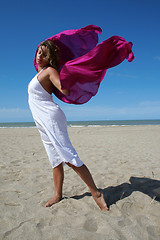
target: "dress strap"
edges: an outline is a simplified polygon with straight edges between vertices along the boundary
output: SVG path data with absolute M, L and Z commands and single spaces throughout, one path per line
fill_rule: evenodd
M 41 71 L 37 73 L 37 78 L 39 75 L 39 74 L 47 67 L 44 67 Z

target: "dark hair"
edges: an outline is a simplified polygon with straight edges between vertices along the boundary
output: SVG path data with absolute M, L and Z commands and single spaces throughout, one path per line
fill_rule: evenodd
M 39 47 L 41 46 L 45 46 L 49 51 L 48 62 L 49 60 L 49 65 L 56 69 L 58 72 L 59 70 L 59 50 L 58 46 L 54 44 L 51 40 L 45 40 L 45 41 L 41 43 Z

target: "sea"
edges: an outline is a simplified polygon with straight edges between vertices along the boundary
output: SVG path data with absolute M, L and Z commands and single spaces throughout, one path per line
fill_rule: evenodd
M 160 119 L 156 119 L 152 120 L 110 120 L 92 121 L 68 121 L 67 123 L 68 127 L 89 127 L 106 126 L 128 126 L 145 125 L 160 125 Z M 35 127 L 35 123 L 33 122 L 10 122 L 8 123 L 0 123 L 0 128 L 33 128 Z

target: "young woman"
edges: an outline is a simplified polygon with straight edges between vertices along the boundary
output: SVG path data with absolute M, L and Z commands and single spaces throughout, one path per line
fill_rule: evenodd
M 103 193 L 98 190 L 90 173 L 88 169 L 84 164 L 79 158 L 77 154 L 70 141 L 67 130 L 66 118 L 63 112 L 58 105 L 54 102 L 52 98 L 52 94 L 55 88 L 59 90 L 63 95 L 69 96 L 70 92 L 69 89 L 62 89 L 59 72 L 59 68 L 58 49 L 56 45 L 50 40 L 45 40 L 39 47 L 36 56 L 36 62 L 38 65 L 38 73 L 31 81 L 28 88 L 29 98 L 29 104 L 34 120 L 39 131 L 45 148 L 49 158 L 51 164 L 53 169 L 54 189 L 54 194 L 53 198 L 46 203 L 44 207 L 49 207 L 58 202 L 62 199 L 62 192 L 64 176 L 64 171 L 63 167 L 64 163 L 65 163 L 75 171 L 87 185 L 90 190 L 94 200 L 101 210 L 109 210 L 106 203 L 104 199 Z

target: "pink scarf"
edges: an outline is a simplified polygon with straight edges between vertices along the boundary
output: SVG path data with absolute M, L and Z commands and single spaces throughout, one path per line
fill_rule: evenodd
M 98 36 L 102 31 L 100 27 L 92 25 L 89 25 L 83 28 L 75 30 L 67 30 L 60 33 L 49 38 L 48 39 L 53 41 L 60 49 L 61 53 L 60 66 L 61 64 L 60 76 L 61 84 L 63 89 L 70 89 L 70 96 L 65 96 L 55 88 L 54 94 L 61 100 L 67 103 L 76 104 L 82 104 L 87 102 L 93 96 L 97 93 L 99 86 L 105 75 L 107 69 L 115 66 L 119 64 L 126 59 L 130 62 L 135 58 L 132 52 L 132 43 L 127 41 L 123 38 L 119 36 L 113 36 L 97 45 L 98 41 Z M 34 63 L 36 70 L 38 70 L 38 66 L 34 58 Z

